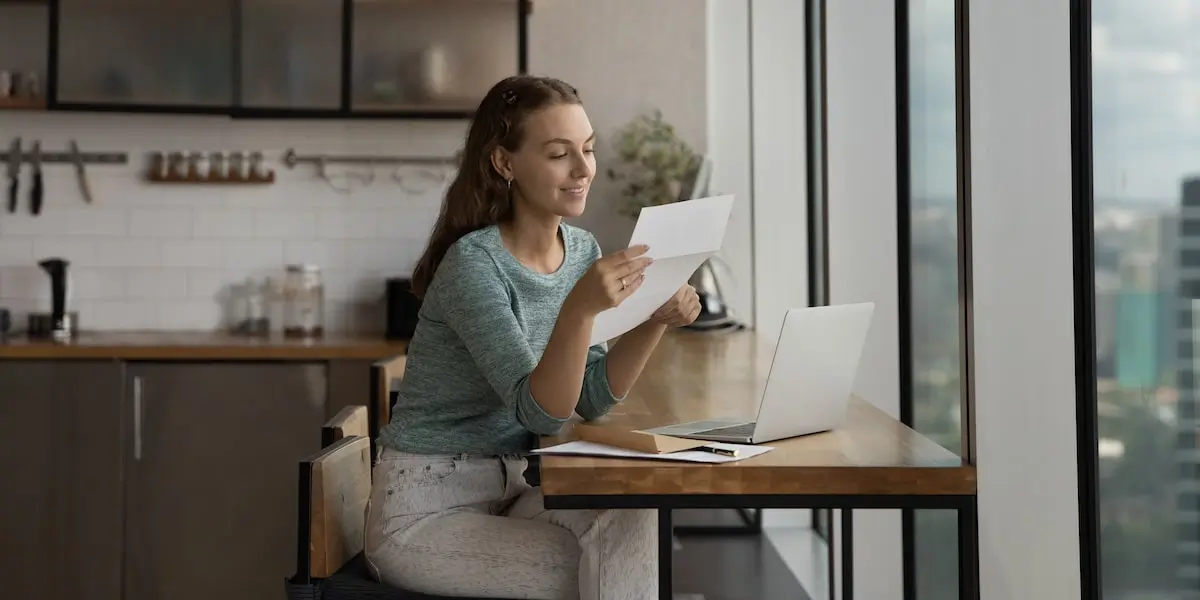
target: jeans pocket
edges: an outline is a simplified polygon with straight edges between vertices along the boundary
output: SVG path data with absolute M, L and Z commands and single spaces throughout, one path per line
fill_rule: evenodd
M 381 482 L 383 490 L 381 519 L 385 522 L 400 517 L 435 513 L 453 506 L 453 493 L 445 488 L 447 483 L 458 470 L 459 460 L 439 457 L 427 459 L 411 459 L 393 460 L 381 474 L 383 478 Z

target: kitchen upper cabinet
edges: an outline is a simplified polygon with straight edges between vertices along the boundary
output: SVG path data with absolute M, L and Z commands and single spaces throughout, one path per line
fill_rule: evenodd
M 58 0 L 56 103 L 63 108 L 118 106 L 170 109 L 181 112 L 221 112 L 233 105 L 234 63 L 234 29 L 237 6 L 234 2 L 198 2 L 190 0 Z
M 337 111 L 342 105 L 343 16 L 344 0 L 241 0 L 240 5 L 240 74 L 239 107 L 249 109 L 312 111 Z
M 281 578 L 294 571 L 297 533 L 298 461 L 321 448 L 321 425 L 326 421 L 327 363 L 178 363 L 130 363 L 128 369 L 130 447 L 126 480 L 125 567 L 125 600 L 285 600 Z
M 489 88 L 500 79 L 519 73 L 522 40 L 520 23 L 525 10 L 521 2 L 498 0 L 353 0 L 351 111 L 358 113 L 385 111 L 461 114 L 473 112 Z
M 50 23 L 50 9 L 48 1 L 25 1 L 17 2 L 0 0 L 0 70 L 10 74 L 6 81 L 0 79 L 0 110 L 13 108 L 28 109 L 40 109 L 45 107 L 45 89 L 48 58 Z
M 201 2 L 190 0 L 57 0 L 45 44 L 54 63 L 47 68 L 50 110 L 219 114 L 240 117 L 394 118 L 463 117 L 471 115 L 486 92 L 497 80 L 524 71 L 529 0 L 232 0 Z
M 118 361 L 0 361 L 0 508 L 0 584 L 4 598 L 121 600 L 122 520 L 124 516 L 122 479 L 123 467 L 122 418 L 124 408 L 122 366 Z

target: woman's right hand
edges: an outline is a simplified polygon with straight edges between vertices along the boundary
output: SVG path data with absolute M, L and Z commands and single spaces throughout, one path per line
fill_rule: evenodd
M 564 308 L 575 310 L 586 316 L 594 316 L 603 311 L 617 306 L 636 291 L 644 280 L 644 271 L 652 262 L 651 258 L 642 256 L 649 250 L 647 245 L 637 245 L 601 258 L 594 263 L 577 282 L 566 299 Z

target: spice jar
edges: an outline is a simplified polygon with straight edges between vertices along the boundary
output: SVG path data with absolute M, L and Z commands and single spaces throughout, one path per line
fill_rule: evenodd
M 287 266 L 282 292 L 283 300 L 283 329 L 285 337 L 321 337 L 324 329 L 324 287 L 319 269 L 316 265 L 298 264 Z

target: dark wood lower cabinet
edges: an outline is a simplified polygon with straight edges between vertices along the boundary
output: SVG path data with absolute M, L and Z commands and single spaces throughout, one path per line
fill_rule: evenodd
M 49 600 L 122 600 L 122 570 L 123 459 L 122 450 L 123 379 L 120 361 L 4 361 L 0 363 L 0 557 L 0 596 L 7 598 L 33 598 Z
M 335 361 L 126 362 L 118 360 L 0 360 L 0 590 L 0 598 L 63 600 L 284 600 L 282 580 L 295 571 L 298 461 L 320 449 L 322 426 L 335 404 L 366 403 L 369 368 Z
M 130 363 L 125 374 L 129 397 L 124 550 L 125 600 L 283 600 L 282 579 L 294 570 L 297 526 L 297 461 L 320 449 L 320 429 L 326 414 L 327 376 L 325 363 Z

